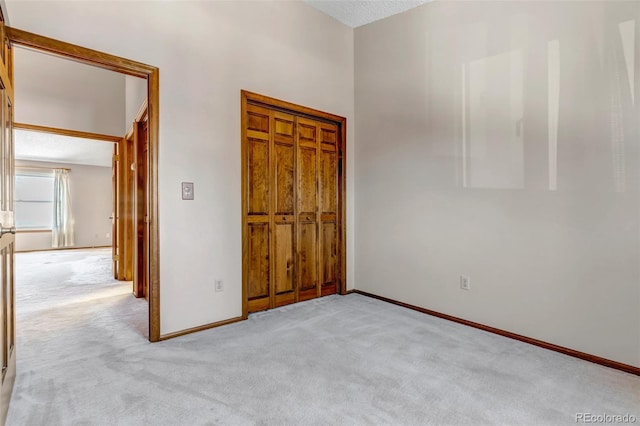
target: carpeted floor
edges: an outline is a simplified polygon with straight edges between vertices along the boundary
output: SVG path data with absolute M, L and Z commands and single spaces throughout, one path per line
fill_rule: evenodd
M 539 425 L 576 424 L 576 413 L 633 415 L 640 421 L 640 378 L 358 295 L 331 296 L 252 315 L 250 320 L 154 344 L 146 342 L 146 304 L 130 296 L 130 286 L 112 281 L 108 252 L 93 251 L 84 253 L 55 252 L 49 264 L 41 265 L 37 254 L 20 254 L 17 258 L 17 333 L 18 374 L 7 425 L 379 425 L 470 424 Z

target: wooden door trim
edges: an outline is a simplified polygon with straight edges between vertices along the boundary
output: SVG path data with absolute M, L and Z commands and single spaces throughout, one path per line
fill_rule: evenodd
M 152 73 L 157 69 L 156 67 L 103 52 L 64 42 L 51 38 L 32 33 L 12 27 L 6 27 L 7 35 L 10 41 L 15 44 L 26 47 L 60 56 L 90 65 L 96 66 L 113 71 L 146 79 Z
M 244 90 L 241 90 L 242 102 L 265 107 L 290 114 L 293 114 L 314 120 L 325 121 L 340 125 L 346 124 L 346 118 L 319 110 L 314 109 L 285 101 Z
M 147 100 L 148 104 L 149 172 L 148 180 L 149 188 L 149 225 L 150 229 L 149 242 L 150 253 L 149 260 L 150 266 L 149 293 L 149 341 L 154 342 L 161 340 L 160 327 L 160 295 L 159 214 L 158 191 L 159 178 L 158 165 L 159 130 L 159 68 L 113 55 L 10 27 L 6 27 L 7 37 L 12 44 L 45 52 L 76 61 L 125 74 L 147 79 L 148 83 Z
M 340 223 L 338 227 L 338 246 L 341 251 L 340 266 L 338 270 L 338 294 L 347 295 L 346 266 L 346 118 L 333 114 L 248 91 L 241 89 L 241 167 L 242 209 L 241 213 L 242 233 L 242 318 L 248 318 L 248 293 L 247 230 L 246 210 L 248 201 L 246 191 L 247 180 L 246 175 L 246 145 L 247 109 L 248 105 L 254 105 L 319 121 L 332 123 L 339 127 L 340 141 L 337 152 L 338 158 L 338 175 L 339 207 L 338 218 Z
M 14 130 L 22 130 L 46 133 L 64 136 L 74 137 L 99 141 L 118 143 L 121 141 L 122 137 L 118 136 L 81 131 L 37 125 L 22 123 L 14 123 Z
M 146 98 L 141 105 L 136 115 L 125 136 L 125 139 L 129 140 L 129 139 L 133 138 L 134 134 L 134 126 L 138 123 L 147 119 L 148 109 L 148 104 Z

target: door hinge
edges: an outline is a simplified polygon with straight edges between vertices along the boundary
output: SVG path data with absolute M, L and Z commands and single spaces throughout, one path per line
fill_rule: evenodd
M 119 161 L 119 155 L 113 155 L 112 160 L 113 158 L 114 163 L 115 162 Z
M 120 260 L 120 256 L 118 255 L 114 255 L 113 257 L 113 261 L 118 262 Z

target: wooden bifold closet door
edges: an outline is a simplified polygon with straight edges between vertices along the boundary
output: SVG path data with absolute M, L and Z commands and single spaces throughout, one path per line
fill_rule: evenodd
M 243 170 L 244 176 L 243 199 L 244 213 L 243 272 L 246 288 L 246 306 L 249 313 L 337 293 L 340 261 L 339 245 L 339 124 L 254 104 L 247 104 L 244 109 L 243 126 Z

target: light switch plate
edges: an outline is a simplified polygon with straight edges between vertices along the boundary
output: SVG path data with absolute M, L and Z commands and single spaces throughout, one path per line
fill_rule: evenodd
M 194 183 L 192 182 L 182 182 L 182 200 L 194 200 Z

